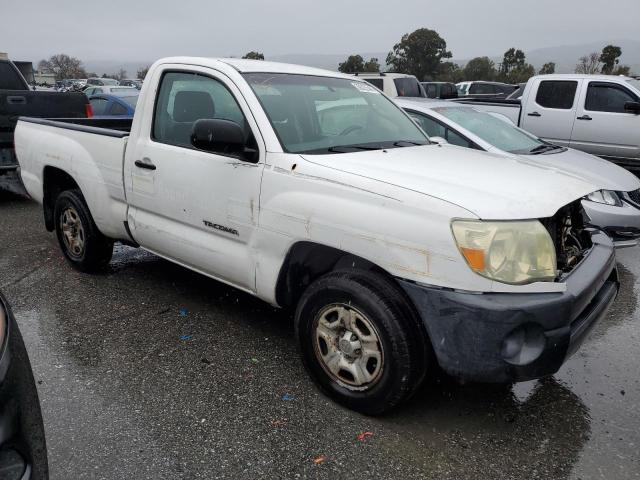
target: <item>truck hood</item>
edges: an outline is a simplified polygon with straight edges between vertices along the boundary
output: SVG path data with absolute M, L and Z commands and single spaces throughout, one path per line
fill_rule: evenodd
M 361 177 L 348 181 L 375 192 L 375 186 L 366 180 L 373 180 L 438 198 L 466 209 L 482 219 L 507 220 L 551 217 L 562 207 L 602 187 L 563 170 L 524 160 L 518 157 L 509 157 L 448 145 L 425 145 L 421 146 L 349 153 L 321 155 L 301 155 L 309 162 Z
M 560 168 L 576 176 L 596 185 L 601 189 L 629 192 L 640 188 L 640 180 L 627 170 L 608 161 L 584 152 L 571 149 L 555 153 L 551 152 L 547 154 L 535 155 L 522 155 L 521 158 L 553 168 Z

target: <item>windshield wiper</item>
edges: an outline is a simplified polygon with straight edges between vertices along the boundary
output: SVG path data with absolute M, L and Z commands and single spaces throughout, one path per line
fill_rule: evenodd
M 416 146 L 425 145 L 426 143 L 404 140 L 400 140 L 393 143 L 393 146 L 397 147 Z
M 550 144 L 543 144 L 536 147 L 535 147 L 528 152 L 531 154 L 538 154 L 549 151 L 564 148 L 559 146 Z
M 340 146 L 336 146 L 330 147 L 326 150 L 332 153 L 347 153 L 353 150 L 379 150 L 385 147 L 366 145 L 342 145 Z

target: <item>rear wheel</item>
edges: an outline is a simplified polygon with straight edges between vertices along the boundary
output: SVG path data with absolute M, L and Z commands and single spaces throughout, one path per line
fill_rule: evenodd
M 61 193 L 56 200 L 54 214 L 56 233 L 61 248 L 67 260 L 75 268 L 84 272 L 94 272 L 105 268 L 111 259 L 113 250 L 113 241 L 104 236 L 97 228 L 80 190 L 69 190 Z
M 371 415 L 381 414 L 410 397 L 423 381 L 429 361 L 430 345 L 417 317 L 408 301 L 396 285 L 382 276 L 368 271 L 338 271 L 327 274 L 309 286 L 300 300 L 296 313 L 296 331 L 304 363 L 309 373 L 322 390 L 337 401 L 352 409 Z

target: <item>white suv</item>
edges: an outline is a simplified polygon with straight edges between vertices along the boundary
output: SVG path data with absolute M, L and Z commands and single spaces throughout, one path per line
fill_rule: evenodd
M 393 97 L 426 97 L 423 89 L 415 76 L 413 75 L 397 73 L 380 72 L 378 73 L 355 73 L 354 75 L 364 80 L 373 85 L 382 91 L 388 96 Z

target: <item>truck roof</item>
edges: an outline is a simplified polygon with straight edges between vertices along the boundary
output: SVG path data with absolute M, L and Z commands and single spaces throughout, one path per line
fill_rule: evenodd
M 630 77 L 619 75 L 590 74 L 547 74 L 545 75 L 540 75 L 531 78 L 543 78 L 549 80 L 572 80 L 570 79 L 579 80 L 584 79 L 600 81 L 610 81 L 615 79 L 623 81 L 630 79 Z
M 353 80 L 353 76 L 343 74 L 338 72 L 291 64 L 258 60 L 230 58 L 187 57 L 168 57 L 157 61 L 161 64 L 172 63 L 182 63 L 190 65 L 197 65 L 214 68 L 223 63 L 230 66 L 239 72 L 244 73 L 284 73 L 343 78 Z

